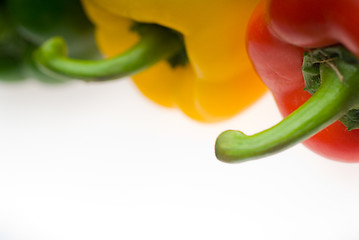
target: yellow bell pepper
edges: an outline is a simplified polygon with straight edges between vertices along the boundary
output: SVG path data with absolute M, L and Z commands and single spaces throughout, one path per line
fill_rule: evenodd
M 188 116 L 199 121 L 212 122 L 223 120 L 231 117 L 250 105 L 265 92 L 265 87 L 261 82 L 254 71 L 248 58 L 245 48 L 245 29 L 251 13 L 257 4 L 259 0 L 153 0 L 82 0 L 83 4 L 88 15 L 96 27 L 96 38 L 100 49 L 107 57 L 112 58 L 125 51 L 138 42 L 140 37 L 136 32 L 130 30 L 134 22 L 157 24 L 176 31 L 182 34 L 189 62 L 184 66 L 173 67 L 166 61 L 160 61 L 142 72 L 136 74 L 132 77 L 136 85 L 145 96 L 163 106 L 170 107 L 178 107 Z

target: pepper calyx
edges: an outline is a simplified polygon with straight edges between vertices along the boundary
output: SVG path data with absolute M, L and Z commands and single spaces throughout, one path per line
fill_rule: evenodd
M 188 64 L 189 60 L 185 46 L 184 38 L 182 34 L 179 32 L 169 28 L 167 28 L 157 24 L 151 24 L 138 22 L 134 22 L 134 23 L 130 29 L 132 31 L 137 33 L 141 37 L 145 37 L 147 33 L 148 35 L 148 30 L 150 30 L 150 27 L 153 26 L 159 28 L 163 28 L 163 31 L 166 31 L 171 32 L 178 37 L 179 42 L 180 46 L 180 50 L 167 59 L 167 61 L 172 68 L 175 68 L 180 66 L 184 66 Z
M 310 49 L 304 52 L 304 56 L 303 60 L 302 71 L 305 83 L 305 88 L 303 89 L 313 95 L 318 90 L 322 83 L 320 68 L 321 64 L 325 64 L 332 68 L 337 72 L 338 76 L 342 81 L 346 81 L 347 78 L 344 78 L 343 75 L 337 67 L 334 61 L 339 60 L 353 66 L 357 65 L 359 68 L 359 61 L 356 56 L 349 52 L 344 46 L 340 45 L 331 46 L 331 47 L 315 49 Z M 359 129 L 359 109 L 353 108 L 348 111 L 340 120 L 347 128 L 349 130 Z

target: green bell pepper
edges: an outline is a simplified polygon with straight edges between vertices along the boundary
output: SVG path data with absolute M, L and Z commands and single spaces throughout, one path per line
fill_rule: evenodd
M 25 55 L 26 49 L 28 44 L 26 42 L 16 31 L 15 26 L 11 20 L 10 21 L 10 16 L 7 10 L 6 4 L 5 0 L 0 0 L 0 80 L 7 81 L 17 81 L 23 79 L 23 72 L 21 68 L 22 66 L 22 60 Z
M 0 0 L 0 80 L 10 80 L 28 78 L 35 78 L 42 81 L 49 82 L 58 82 L 54 80 L 63 80 L 61 79 L 53 79 L 38 70 L 32 59 L 32 55 L 34 50 L 48 39 L 57 36 L 61 36 L 69 43 L 68 48 L 69 55 L 78 58 L 86 58 L 98 55 L 98 51 L 94 39 L 94 27 L 87 18 L 82 8 L 81 1 L 79 0 Z
M 62 36 L 68 43 L 69 53 L 74 56 L 83 57 L 83 54 L 88 54 L 89 49 L 95 46 L 93 42 L 93 26 L 87 18 L 83 10 L 80 0 L 7 0 L 8 10 L 11 16 L 12 21 L 17 25 L 17 30 L 23 38 L 38 46 L 53 36 Z

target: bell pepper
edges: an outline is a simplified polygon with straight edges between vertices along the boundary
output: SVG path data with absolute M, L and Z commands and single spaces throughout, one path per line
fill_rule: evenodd
M 72 57 L 91 57 L 98 54 L 93 35 L 94 27 L 87 18 L 82 7 L 80 0 L 54 0 L 50 1 L 44 0 L 0 0 L 0 79 L 4 81 L 23 80 L 30 77 L 51 83 L 62 81 L 59 79 L 52 78 L 37 70 L 35 65 L 32 60 L 32 53 L 35 49 L 49 38 L 56 36 L 63 36 L 69 43 L 69 51 Z
M 159 104 L 166 107 L 178 107 L 186 114 L 192 118 L 200 121 L 211 122 L 222 120 L 231 117 L 248 106 L 262 95 L 266 89 L 257 76 L 247 56 L 245 48 L 245 28 L 251 12 L 258 1 L 234 0 L 209 1 L 199 0 L 192 1 L 144 0 L 130 1 L 126 0 L 82 0 L 85 8 L 90 18 L 96 26 L 96 36 L 99 47 L 107 58 L 102 61 L 98 61 L 71 59 L 66 56 L 64 42 L 60 39 L 52 39 L 40 49 L 35 57 L 39 65 L 46 69 L 72 77 L 92 81 L 99 81 L 131 75 L 139 90 L 150 99 Z
M 0 80 L 13 81 L 17 81 L 23 78 L 22 74 L 18 70 L 21 66 L 21 60 L 25 53 L 26 45 L 19 35 L 15 32 L 15 25 L 10 21 L 10 17 L 6 7 L 6 3 L 4 0 L 0 0 Z
M 268 0 L 259 4 L 249 23 L 247 37 L 248 52 L 259 75 L 271 91 L 284 118 L 280 123 L 262 132 L 249 136 L 239 131 L 230 130 L 223 133 L 218 137 L 216 144 L 216 154 L 219 159 L 226 162 L 241 162 L 246 160 L 255 159 L 276 153 L 302 141 L 311 150 L 327 158 L 344 162 L 359 162 L 359 34 L 357 14 L 359 10 L 359 0 L 343 0 L 339 1 L 331 0 Z
M 40 45 L 48 39 L 55 36 L 62 36 L 68 43 L 71 56 L 82 57 L 89 57 L 88 53 L 94 48 L 93 31 L 93 26 L 86 16 L 82 7 L 80 0 L 53 0 L 49 1 L 45 0 L 6 0 L 8 14 L 10 15 L 12 22 L 16 25 L 16 29 L 22 37 L 36 46 Z

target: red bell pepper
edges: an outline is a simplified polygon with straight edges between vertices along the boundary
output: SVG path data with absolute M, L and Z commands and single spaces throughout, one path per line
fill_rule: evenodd
M 230 130 L 223 133 L 218 137 L 216 144 L 216 154 L 218 159 L 228 162 L 240 162 L 245 160 L 254 159 L 278 152 L 302 141 L 309 148 L 319 154 L 328 158 L 345 162 L 359 162 L 359 26 L 359 0 L 268 0 L 259 4 L 252 17 L 248 27 L 247 42 L 248 52 L 256 70 L 264 82 L 272 92 L 282 115 L 286 118 L 275 126 L 260 133 L 250 136 L 245 136 L 242 132 Z

